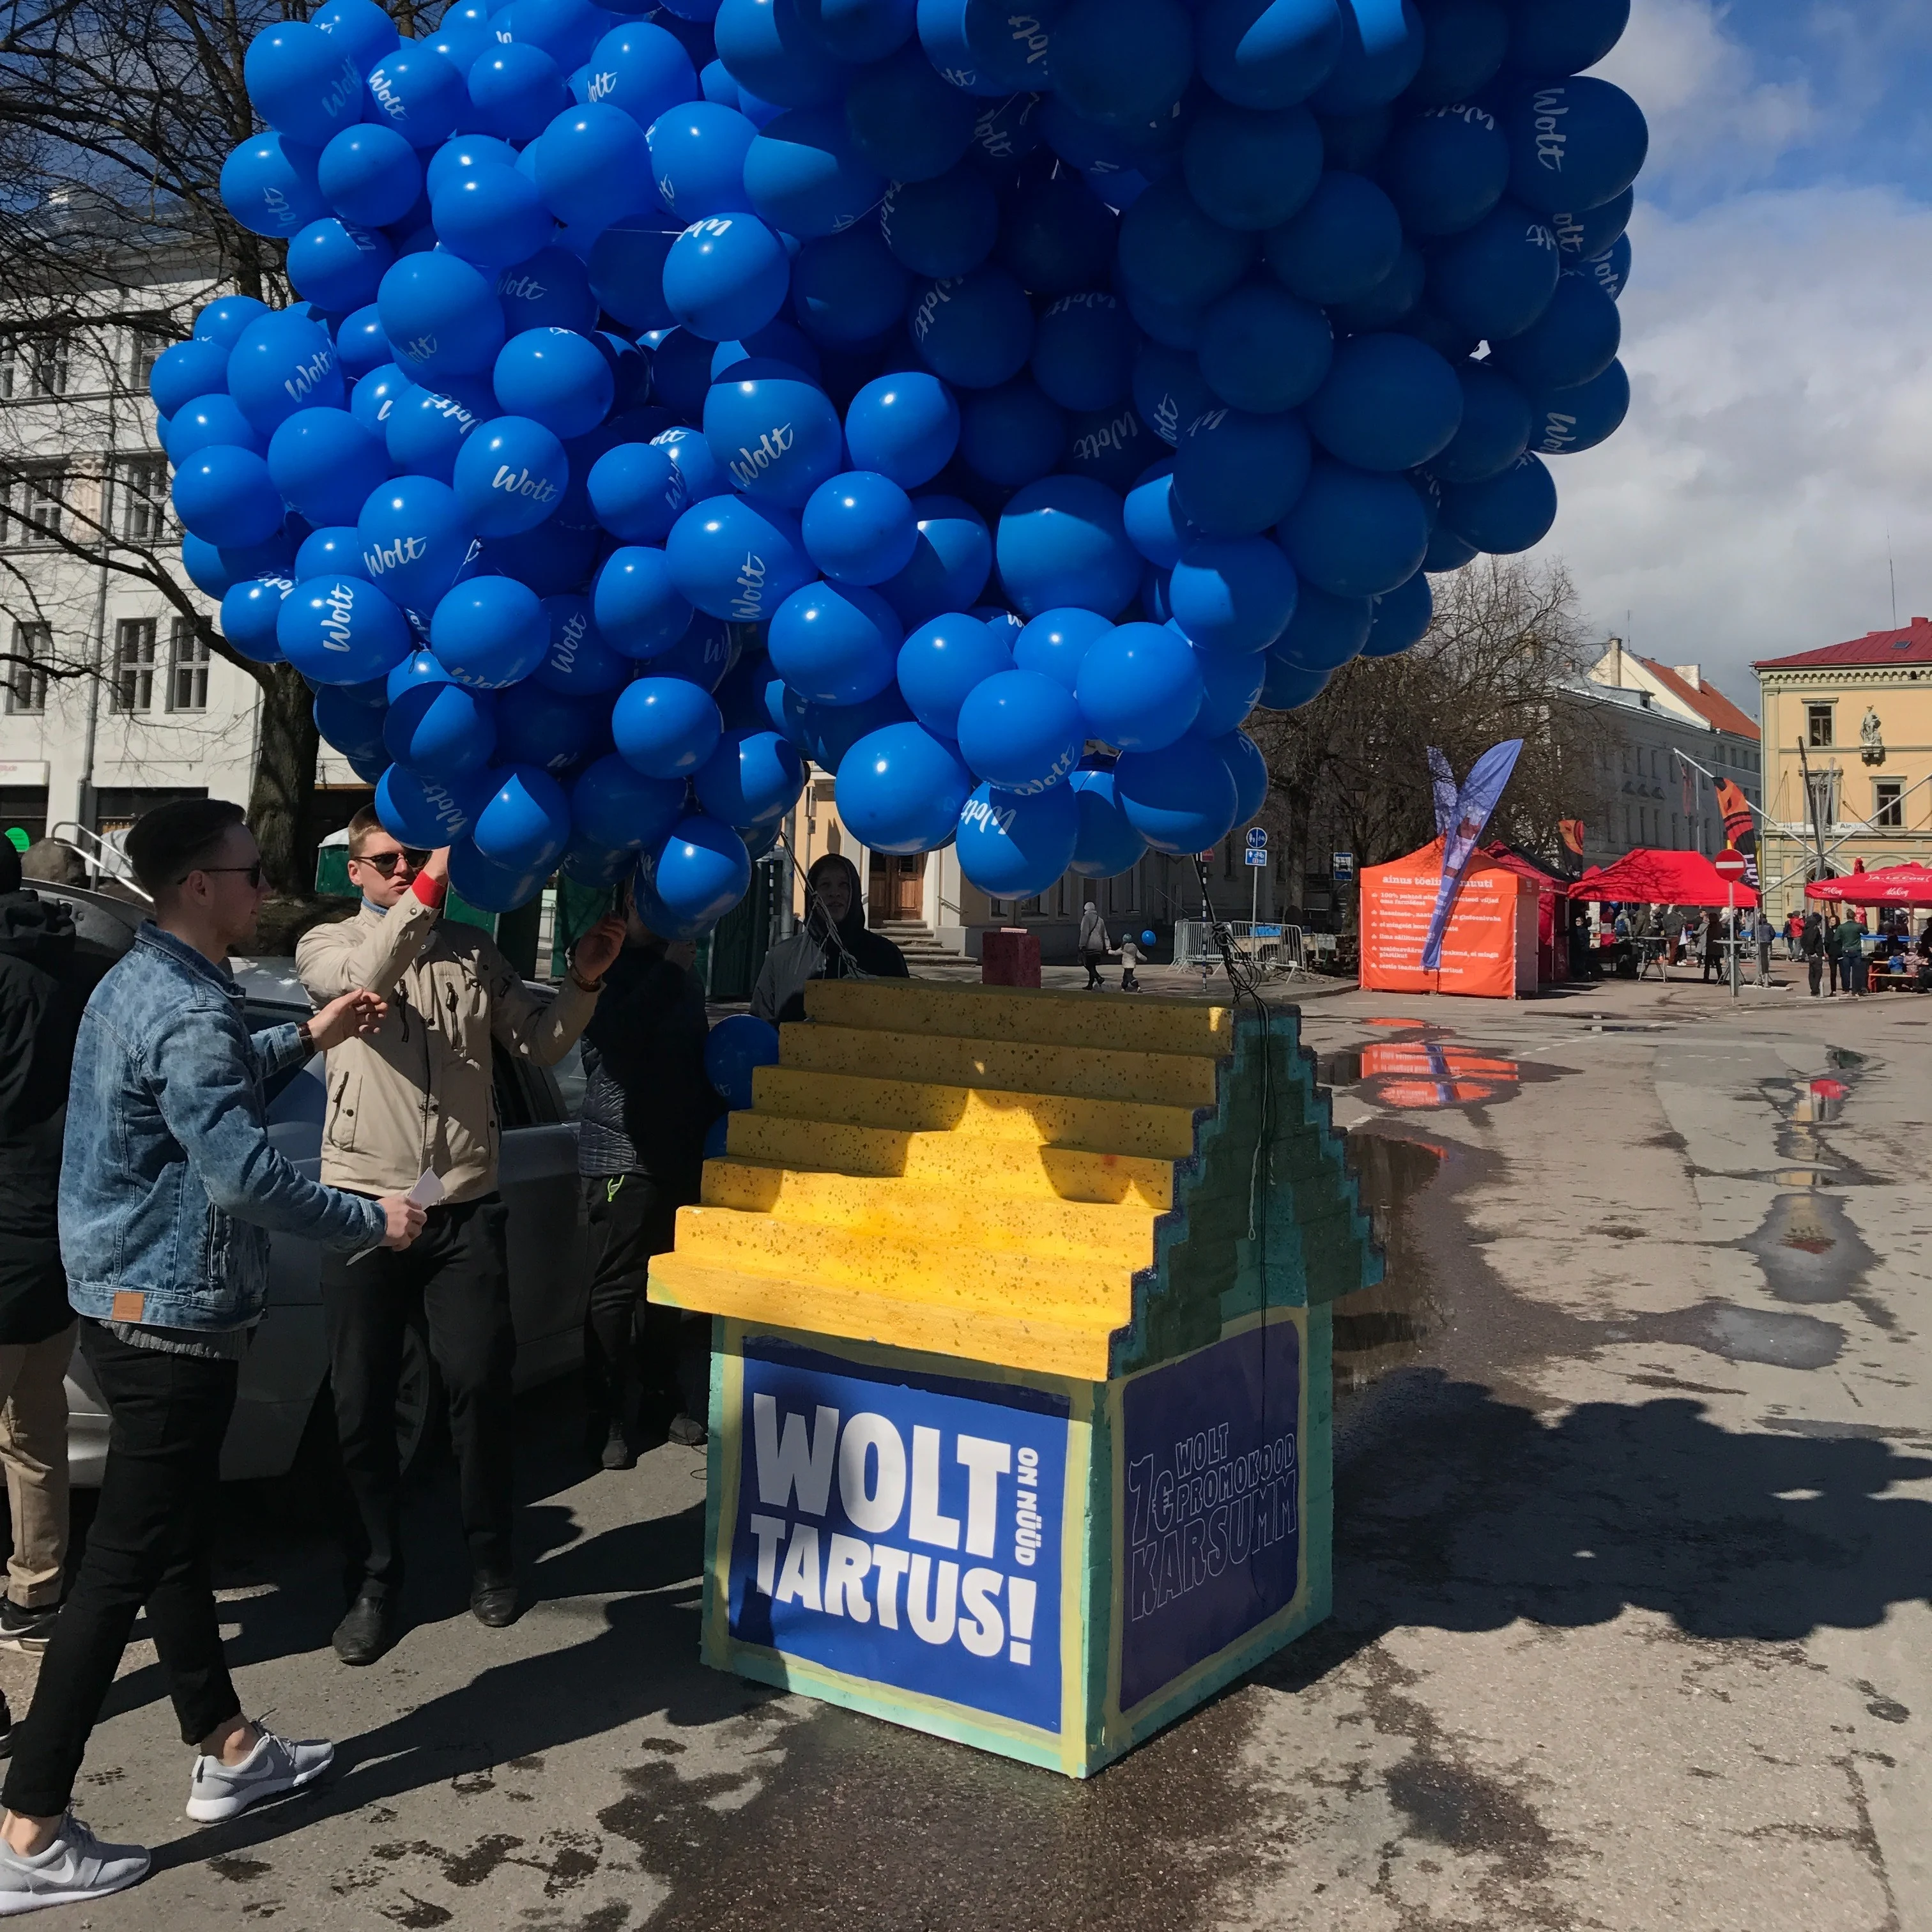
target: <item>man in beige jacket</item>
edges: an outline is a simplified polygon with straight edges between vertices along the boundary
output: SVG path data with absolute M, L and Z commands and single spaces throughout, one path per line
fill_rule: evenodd
M 484 932 L 442 920 L 448 854 L 406 851 L 366 808 L 350 824 L 349 876 L 363 900 L 353 918 L 308 932 L 296 949 L 298 976 L 319 1004 L 350 988 L 370 988 L 388 1003 L 388 1016 L 376 1030 L 330 1054 L 321 1172 L 326 1185 L 373 1196 L 410 1189 L 426 1172 L 439 1177 L 444 1197 L 409 1250 L 323 1260 L 321 1280 L 338 1436 L 353 1504 L 345 1582 L 350 1604 L 332 1640 L 344 1663 L 372 1664 L 399 1634 L 403 1563 L 394 1410 L 406 1325 L 421 1321 L 447 1391 L 476 1618 L 493 1628 L 512 1622 L 518 1604 L 512 1545 L 512 1326 L 505 1243 L 506 1208 L 496 1191 L 500 1127 L 492 1089 L 494 1046 L 544 1066 L 562 1058 L 594 1011 L 602 975 L 622 946 L 622 923 L 604 920 L 579 940 L 567 981 L 548 1006 L 536 1000 Z

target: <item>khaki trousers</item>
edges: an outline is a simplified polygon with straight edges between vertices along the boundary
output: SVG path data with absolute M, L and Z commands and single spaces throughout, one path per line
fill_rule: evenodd
M 14 1535 L 7 1593 L 19 1608 L 50 1608 L 59 1600 L 69 1532 L 68 1410 L 64 1381 L 79 1324 L 76 1323 L 37 1344 L 0 1346 L 0 1465 L 4 1465 Z

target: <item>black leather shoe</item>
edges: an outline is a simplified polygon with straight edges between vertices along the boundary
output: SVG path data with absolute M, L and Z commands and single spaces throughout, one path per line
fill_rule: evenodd
M 358 1594 L 333 1633 L 332 1641 L 337 1655 L 346 1664 L 358 1666 L 372 1664 L 393 1646 L 400 1634 L 400 1621 L 388 1599 L 365 1594 Z
M 623 1471 L 634 1468 L 638 1460 L 637 1453 L 628 1440 L 622 1424 L 614 1421 L 610 1426 L 607 1438 L 600 1452 L 601 1467 L 606 1471 Z
M 515 1579 L 478 1576 L 473 1582 L 470 1601 L 471 1612 L 480 1623 L 490 1628 L 502 1628 L 514 1623 L 518 1613 L 518 1586 Z

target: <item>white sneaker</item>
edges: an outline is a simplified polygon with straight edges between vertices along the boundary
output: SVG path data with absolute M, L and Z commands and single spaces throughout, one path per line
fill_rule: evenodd
M 149 1852 L 140 1846 L 107 1844 L 98 1840 L 87 1825 L 68 1811 L 52 1841 L 40 1852 L 28 1857 L 17 1852 L 0 1840 L 0 1916 L 14 1916 L 47 1906 L 99 1899 L 136 1885 L 148 1874 L 151 1862 Z
M 333 1761 L 333 1744 L 324 1741 L 292 1742 L 264 1729 L 254 1750 L 238 1766 L 226 1766 L 217 1756 L 196 1756 L 185 1814 L 196 1822 L 214 1822 L 229 1820 L 265 1799 L 306 1786 L 326 1772 Z

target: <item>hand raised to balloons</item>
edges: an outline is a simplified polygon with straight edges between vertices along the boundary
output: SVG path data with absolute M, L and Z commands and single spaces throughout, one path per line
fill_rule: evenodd
M 597 986 L 622 950 L 626 936 L 625 922 L 614 915 L 606 915 L 580 938 L 572 954 L 572 970 L 580 982 L 590 988 Z

